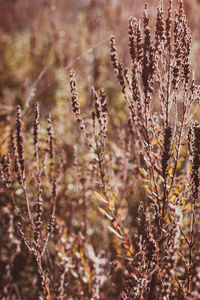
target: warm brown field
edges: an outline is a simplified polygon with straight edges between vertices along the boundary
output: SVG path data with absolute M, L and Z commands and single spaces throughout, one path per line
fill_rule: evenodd
M 69 300 L 99 299 L 112 300 L 118 299 L 139 300 L 200 300 L 200 204 L 199 200 L 200 134 L 200 78 L 200 0 L 175 1 L 167 0 L 159 3 L 155 0 L 145 2 L 137 0 L 0 0 L 0 203 L 0 300 L 64 299 Z

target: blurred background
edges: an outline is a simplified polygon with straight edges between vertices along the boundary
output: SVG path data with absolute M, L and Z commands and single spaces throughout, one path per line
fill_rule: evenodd
M 77 75 L 82 96 L 92 86 L 104 88 L 112 100 L 116 103 L 111 93 L 118 89 L 110 63 L 109 50 L 109 41 L 111 33 L 115 35 L 121 60 L 125 65 L 129 65 L 127 28 L 128 24 L 128 17 L 132 15 L 139 19 L 142 18 L 142 12 L 145 2 L 148 3 L 150 17 L 156 15 L 156 8 L 159 1 L 121 0 L 81 0 L 77 1 L 67 0 L 0 0 L 0 118 L 4 121 L 11 116 L 17 103 L 28 109 L 31 100 L 38 98 L 46 111 L 68 98 L 69 82 L 67 75 L 70 69 L 74 68 Z M 193 37 L 191 60 L 199 81 L 200 58 L 200 28 L 199 24 L 200 14 L 200 0 L 184 0 L 184 6 Z M 164 9 L 167 10 L 168 1 L 164 0 Z M 82 97 L 83 105 L 88 97 Z M 151 24 L 154 24 L 154 18 L 151 18 Z M 174 1 L 175 8 L 178 1 Z

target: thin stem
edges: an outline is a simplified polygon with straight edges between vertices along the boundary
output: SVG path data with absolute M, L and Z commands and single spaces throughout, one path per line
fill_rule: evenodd
M 166 107 L 166 126 L 168 126 L 169 120 L 169 102 L 170 86 L 170 77 L 171 65 L 170 67 L 171 62 L 171 58 L 170 49 L 169 51 L 169 57 L 168 68 L 168 72 L 167 87 L 167 92 Z
M 32 229 L 34 229 L 34 225 L 31 213 L 29 200 L 28 195 L 26 184 L 26 183 L 23 179 L 22 187 L 25 197 L 26 204 L 27 208 L 28 216 Z
M 183 130 L 185 119 L 185 115 L 186 111 L 184 109 L 182 119 L 180 130 L 180 131 L 178 139 L 177 149 L 177 153 L 174 163 L 172 177 L 170 184 L 170 189 L 169 187 L 168 195 L 169 195 L 172 189 L 175 178 L 175 176 L 177 168 L 178 160 L 180 152 L 180 147 L 182 142 L 182 138 Z

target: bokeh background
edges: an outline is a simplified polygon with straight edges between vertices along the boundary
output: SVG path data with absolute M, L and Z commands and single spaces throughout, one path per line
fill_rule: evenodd
M 121 60 L 125 65 L 129 64 L 127 27 L 128 23 L 128 17 L 132 15 L 141 20 L 144 1 L 134 0 L 82 0 L 78 1 L 64 0 L 6 0 L 0 0 L 0 66 L 1 70 L 0 83 L 0 114 L 3 121 L 11 116 L 17 103 L 27 108 L 33 99 L 38 99 L 47 111 L 52 108 L 56 109 L 58 103 L 67 101 L 69 97 L 69 87 L 67 74 L 71 68 L 75 68 L 84 105 L 87 97 L 85 94 L 92 85 L 96 87 L 103 87 L 109 95 L 110 101 L 116 102 L 114 94 L 118 87 L 114 78 L 110 63 L 109 50 L 109 40 L 112 33 L 115 35 Z M 193 37 L 192 50 L 192 58 L 193 67 L 199 79 L 200 62 L 199 58 L 200 52 L 200 29 L 199 25 L 200 11 L 200 0 L 184 0 L 184 6 Z M 155 17 L 158 1 L 146 1 L 149 6 L 149 14 Z M 167 8 L 168 1 L 163 1 L 164 8 Z M 178 1 L 174 1 L 175 8 Z M 150 24 L 154 24 L 153 18 Z
M 76 238 L 81 227 L 82 217 L 82 197 L 87 197 L 88 240 L 93 246 L 96 253 L 101 251 L 104 243 L 105 257 L 110 260 L 115 257 L 116 253 L 121 254 L 117 241 L 109 235 L 104 222 L 97 211 L 97 200 L 94 194 L 95 184 L 92 180 L 92 173 L 89 167 L 90 159 L 88 155 L 88 150 L 75 122 L 71 106 L 71 99 L 68 74 L 71 69 L 75 69 L 82 115 L 88 125 L 91 121 L 91 115 L 94 104 L 91 97 L 91 87 L 93 86 L 98 90 L 103 87 L 107 96 L 109 114 L 109 135 L 111 139 L 109 146 L 115 155 L 115 160 L 107 160 L 107 167 L 113 170 L 113 177 L 109 178 L 113 190 L 121 190 L 121 178 L 119 164 L 123 157 L 123 142 L 119 139 L 125 135 L 122 128 L 126 128 L 128 120 L 128 109 L 113 71 L 110 61 L 110 39 L 111 33 L 115 35 L 120 60 L 126 66 L 130 66 L 130 60 L 128 42 L 128 19 L 131 15 L 141 20 L 144 4 L 148 2 L 150 19 L 150 25 L 154 26 L 158 1 L 122 0 L 0 0 L 0 152 L 1 156 L 9 150 L 9 135 L 15 123 L 16 108 L 18 104 L 22 107 L 25 130 L 25 153 L 26 165 L 30 166 L 33 159 L 32 127 L 33 119 L 33 104 L 39 99 L 41 111 L 41 128 L 46 128 L 46 121 L 51 111 L 54 129 L 57 157 L 63 154 L 64 160 L 63 179 L 62 186 L 58 192 L 58 204 L 57 208 L 58 222 L 63 229 L 63 238 L 72 244 L 72 252 L 78 252 L 83 245 L 78 243 Z M 138 170 L 134 162 L 134 150 L 130 156 L 130 172 L 129 177 L 135 178 L 127 184 L 126 191 L 121 192 L 121 199 L 117 199 L 124 212 L 124 221 L 127 234 L 134 234 L 138 202 L 145 195 L 138 178 Z M 14 261 L 13 276 L 20 293 L 29 299 L 38 299 L 37 276 L 36 267 L 26 249 L 24 247 Z M 200 84 L 200 0 L 184 0 L 184 7 L 192 34 L 191 64 L 196 74 L 197 84 Z M 77 191 L 73 166 L 74 158 L 74 145 L 78 145 L 77 152 L 82 179 L 86 178 L 88 191 Z M 6 241 L 1 248 L 0 266 L 4 269 L 9 256 Z M 66 255 L 60 237 L 55 234 L 54 243 L 50 244 L 50 251 L 55 255 L 53 249 L 56 241 L 61 255 Z M 8 197 L 0 186 L 1 208 L 7 206 L 12 209 L 8 202 Z M 82 259 L 83 275 L 83 284 L 85 274 L 92 277 L 87 259 Z M 34 193 L 30 176 L 29 194 L 34 203 Z M 40 129 L 41 140 L 45 141 L 45 131 Z M 162 5 L 167 12 L 168 1 L 164 0 Z M 110 298 L 102 294 L 102 299 L 116 299 L 116 295 Z M 88 278 L 85 283 L 88 289 L 91 283 Z M 0 227 L 0 234 L 4 234 L 4 227 Z M 128 207 L 125 199 L 131 199 Z M 79 291 L 79 283 L 73 284 Z M 179 4 L 174 0 L 174 8 Z M 0 217 L 4 218 L 3 209 Z

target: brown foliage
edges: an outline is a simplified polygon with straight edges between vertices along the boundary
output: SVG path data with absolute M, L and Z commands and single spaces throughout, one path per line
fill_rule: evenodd
M 200 129 L 198 117 L 200 90 L 191 67 L 192 40 L 182 1 L 178 1 L 178 6 L 169 0 L 166 8 L 161 1 L 154 21 L 149 7 L 145 4 L 142 21 L 131 16 L 128 21 L 128 40 L 124 40 L 124 16 L 121 11 L 121 6 L 110 0 L 107 5 L 102 1 L 80 1 L 79 5 L 72 2 L 59 1 L 58 6 L 52 1 L 44 1 L 39 12 L 30 12 L 32 5 L 23 7 L 24 0 L 12 5 L 10 0 L 1 10 L 10 9 L 8 24 L 1 29 L 5 38 L 0 41 L 3 48 L 3 55 L 0 62 L 8 71 L 0 77 L 1 95 L 3 99 L 1 121 L 4 126 L 0 151 L 0 194 L 1 198 L 0 213 L 0 231 L 2 238 L 0 266 L 3 271 L 0 277 L 0 299 L 165 299 L 199 299 L 200 258 L 199 253 L 199 205 Z M 24 33 L 24 41 L 29 43 L 28 52 L 24 46 L 24 57 L 27 61 L 22 68 L 18 53 L 12 63 L 9 59 L 9 31 L 12 26 L 12 16 L 19 26 L 16 30 L 22 30 L 23 25 L 16 14 L 19 8 L 23 9 L 22 18 L 28 10 L 31 18 L 29 34 Z M 106 31 L 112 28 L 118 18 L 122 25 L 110 38 L 110 62 L 108 62 L 109 53 L 104 52 L 102 43 L 109 41 L 107 36 L 95 42 L 95 46 L 85 49 L 84 43 L 89 44 L 95 40 L 93 33 Z M 61 12 L 66 8 L 71 8 L 67 15 L 71 21 L 77 16 L 78 20 L 72 32 L 64 31 L 65 17 Z M 121 90 L 115 87 L 109 75 L 112 66 Z M 42 17 L 41 32 L 50 36 L 41 40 L 38 23 Z M 126 0 L 125 20 L 131 5 Z M 74 70 L 70 70 L 66 85 L 66 74 L 72 66 L 76 69 L 77 81 Z M 79 33 L 85 30 L 87 35 L 83 41 Z M 22 90 L 21 83 L 27 75 L 32 81 L 25 80 Z M 87 88 L 90 84 L 94 85 L 89 93 Z M 16 118 L 11 118 L 16 106 Z M 105 16 L 99 15 L 105 7 Z M 67 41 L 72 41 L 71 46 L 66 47 Z M 21 72 L 15 72 L 17 64 Z M 102 20 L 102 28 L 97 21 Z M 72 39 L 77 36 L 75 45 Z

